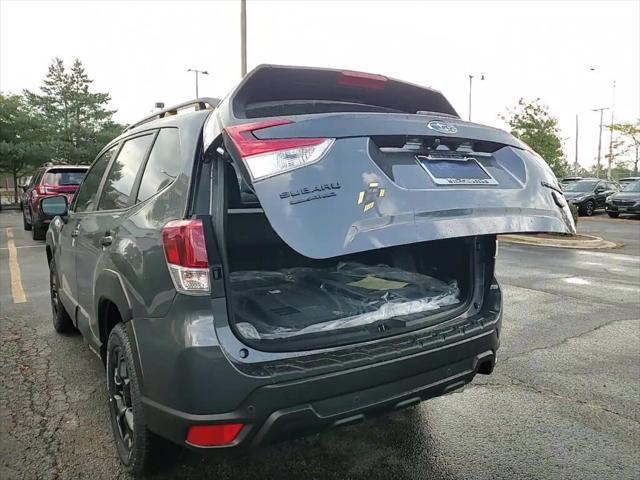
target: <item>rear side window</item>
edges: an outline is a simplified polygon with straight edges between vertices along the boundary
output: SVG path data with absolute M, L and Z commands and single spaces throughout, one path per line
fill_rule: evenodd
M 137 202 L 142 202 L 149 198 L 173 182 L 181 170 L 181 161 L 179 136 L 178 129 L 174 128 L 165 128 L 160 130 L 152 149 L 142 177 L 138 193 Z
M 38 170 L 37 172 L 32 179 L 30 183 L 31 188 L 32 187 L 39 184 L 40 180 L 41 179 L 43 174 L 43 170 Z
M 79 169 L 75 170 L 69 169 L 53 169 L 44 174 L 43 183 L 50 186 L 76 186 L 81 183 L 87 170 L 88 169 Z
M 101 181 L 108 166 L 113 156 L 117 152 L 117 144 L 105 152 L 96 160 L 91 169 L 87 173 L 75 198 L 74 212 L 81 212 L 90 211 L 94 210 L 98 199 L 98 192 Z
M 125 142 L 118 156 L 113 164 L 104 184 L 103 191 L 99 206 L 99 210 L 111 210 L 124 208 L 128 205 L 132 189 L 139 169 L 142 164 L 153 139 L 153 134 L 147 134 L 147 135 L 136 137 Z
M 40 176 L 41 172 L 39 169 L 30 179 L 29 183 L 28 184 L 28 188 L 29 188 L 33 187 L 36 183 L 36 181 Z

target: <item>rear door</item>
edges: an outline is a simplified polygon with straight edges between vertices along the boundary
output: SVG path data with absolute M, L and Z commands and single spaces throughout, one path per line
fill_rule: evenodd
M 35 190 L 39 187 L 44 171 L 41 167 L 36 173 L 32 179 L 28 188 L 25 194 L 23 205 L 26 215 L 29 219 L 30 223 L 32 222 L 32 213 L 37 207 L 37 199 L 40 193 Z
M 573 232 L 574 227 L 568 207 L 554 175 L 544 161 L 508 133 L 459 120 L 427 115 L 345 113 L 296 116 L 238 125 L 225 129 L 225 144 L 248 184 L 252 186 L 273 228 L 295 251 L 312 258 L 324 258 L 395 245 L 456 237 L 519 232 Z
M 76 277 L 77 249 L 76 251 L 77 238 L 81 222 L 88 214 L 96 208 L 99 188 L 108 166 L 117 150 L 117 145 L 108 149 L 96 159 L 83 181 L 77 195 L 71 205 L 67 221 L 61 232 L 59 244 L 57 249 L 59 265 L 58 270 L 60 276 L 61 296 L 63 302 L 74 319 L 76 319 L 76 308 L 78 304 L 78 294 Z
M 116 158 L 111 163 L 101 187 L 97 207 L 94 211 L 87 213 L 78 226 L 76 256 L 79 260 L 76 269 L 77 274 L 79 306 L 78 327 L 85 332 L 88 327 L 92 335 L 99 339 L 94 308 L 94 279 L 102 255 L 107 254 L 117 234 L 121 217 L 126 214 L 128 208 L 135 203 L 132 193 L 139 171 L 145 160 L 155 135 L 153 131 L 124 140 Z
M 608 182 L 602 181 L 596 185 L 595 191 L 596 203 L 597 207 L 604 207 L 606 197 L 611 194 L 608 186 Z

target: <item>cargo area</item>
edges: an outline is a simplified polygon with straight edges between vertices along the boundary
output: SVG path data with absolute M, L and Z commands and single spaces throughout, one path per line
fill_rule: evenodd
M 472 289 L 472 239 L 457 239 L 420 243 L 384 248 L 326 259 L 311 259 L 292 250 L 274 231 L 263 213 L 255 210 L 230 210 L 227 219 L 227 251 L 230 273 L 232 319 L 237 335 L 247 341 L 266 346 L 315 348 L 370 339 L 402 332 L 448 318 L 446 313 L 456 311 L 466 303 Z
M 575 233 L 571 214 L 551 169 L 521 141 L 504 131 L 461 120 L 441 92 L 378 75 L 347 71 L 263 65 L 249 74 L 222 105 L 211 132 L 230 118 L 235 122 L 224 129 L 220 146 L 215 151 L 226 165 L 220 169 L 225 195 L 224 237 L 230 317 L 236 336 L 265 349 L 309 349 L 365 341 L 421 328 L 462 314 L 470 303 L 478 274 L 487 260 L 474 246 L 503 233 L 544 232 Z

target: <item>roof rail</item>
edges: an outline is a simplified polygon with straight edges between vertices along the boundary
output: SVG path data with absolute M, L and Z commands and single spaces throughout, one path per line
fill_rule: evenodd
M 123 131 L 123 133 L 149 122 L 169 116 L 177 115 L 178 111 L 186 109 L 190 107 L 195 107 L 195 110 L 213 109 L 220 103 L 220 99 L 209 97 L 203 97 L 185 102 L 163 109 L 148 116 L 137 122 L 128 125 Z

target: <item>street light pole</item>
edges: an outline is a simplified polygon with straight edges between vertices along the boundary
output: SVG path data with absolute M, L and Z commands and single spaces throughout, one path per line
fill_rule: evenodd
M 576 114 L 575 123 L 575 158 L 574 165 L 575 175 L 577 176 L 579 172 L 578 153 L 578 148 L 579 140 L 578 142 L 579 134 L 579 123 L 578 114 Z
M 613 159 L 613 140 L 614 132 L 613 128 L 614 120 L 615 98 L 616 81 L 613 79 L 612 95 L 611 118 L 610 131 L 609 154 L 608 161 L 607 178 L 611 180 L 611 170 Z
M 208 71 L 204 71 L 195 69 L 189 69 L 186 71 L 190 72 L 194 72 L 195 74 L 195 83 L 196 99 L 199 98 L 199 94 L 198 75 L 200 75 L 198 74 L 209 75 Z
M 613 78 L 612 85 L 612 92 L 611 115 L 610 135 L 609 144 L 608 162 L 607 173 L 607 178 L 611 179 L 611 168 L 613 160 L 613 138 L 614 134 L 613 130 L 614 118 L 615 102 L 616 80 Z M 603 121 L 603 109 L 596 109 L 592 111 L 600 111 L 600 137 L 598 149 L 598 157 L 597 172 L 599 175 L 601 141 Z M 593 67 L 588 68 L 591 72 L 600 73 L 599 68 Z
M 468 74 L 469 80 L 469 99 L 468 116 L 468 120 L 471 121 L 472 103 L 472 86 L 474 75 L 472 74 Z M 480 77 L 480 80 L 484 80 L 485 76 L 483 72 Z
M 474 76 L 475 75 L 469 74 L 469 99 L 468 116 L 468 120 L 471 121 L 472 103 L 472 83 Z
M 241 77 L 245 76 L 247 72 L 247 62 L 246 39 L 246 0 L 241 0 Z
M 602 137 L 603 119 L 603 114 L 604 110 L 608 110 L 608 107 L 602 107 L 604 108 L 595 109 L 591 110 L 595 112 L 599 111 L 600 113 L 599 137 L 598 144 L 598 151 L 596 169 L 596 177 L 599 177 L 600 172 L 601 154 Z

